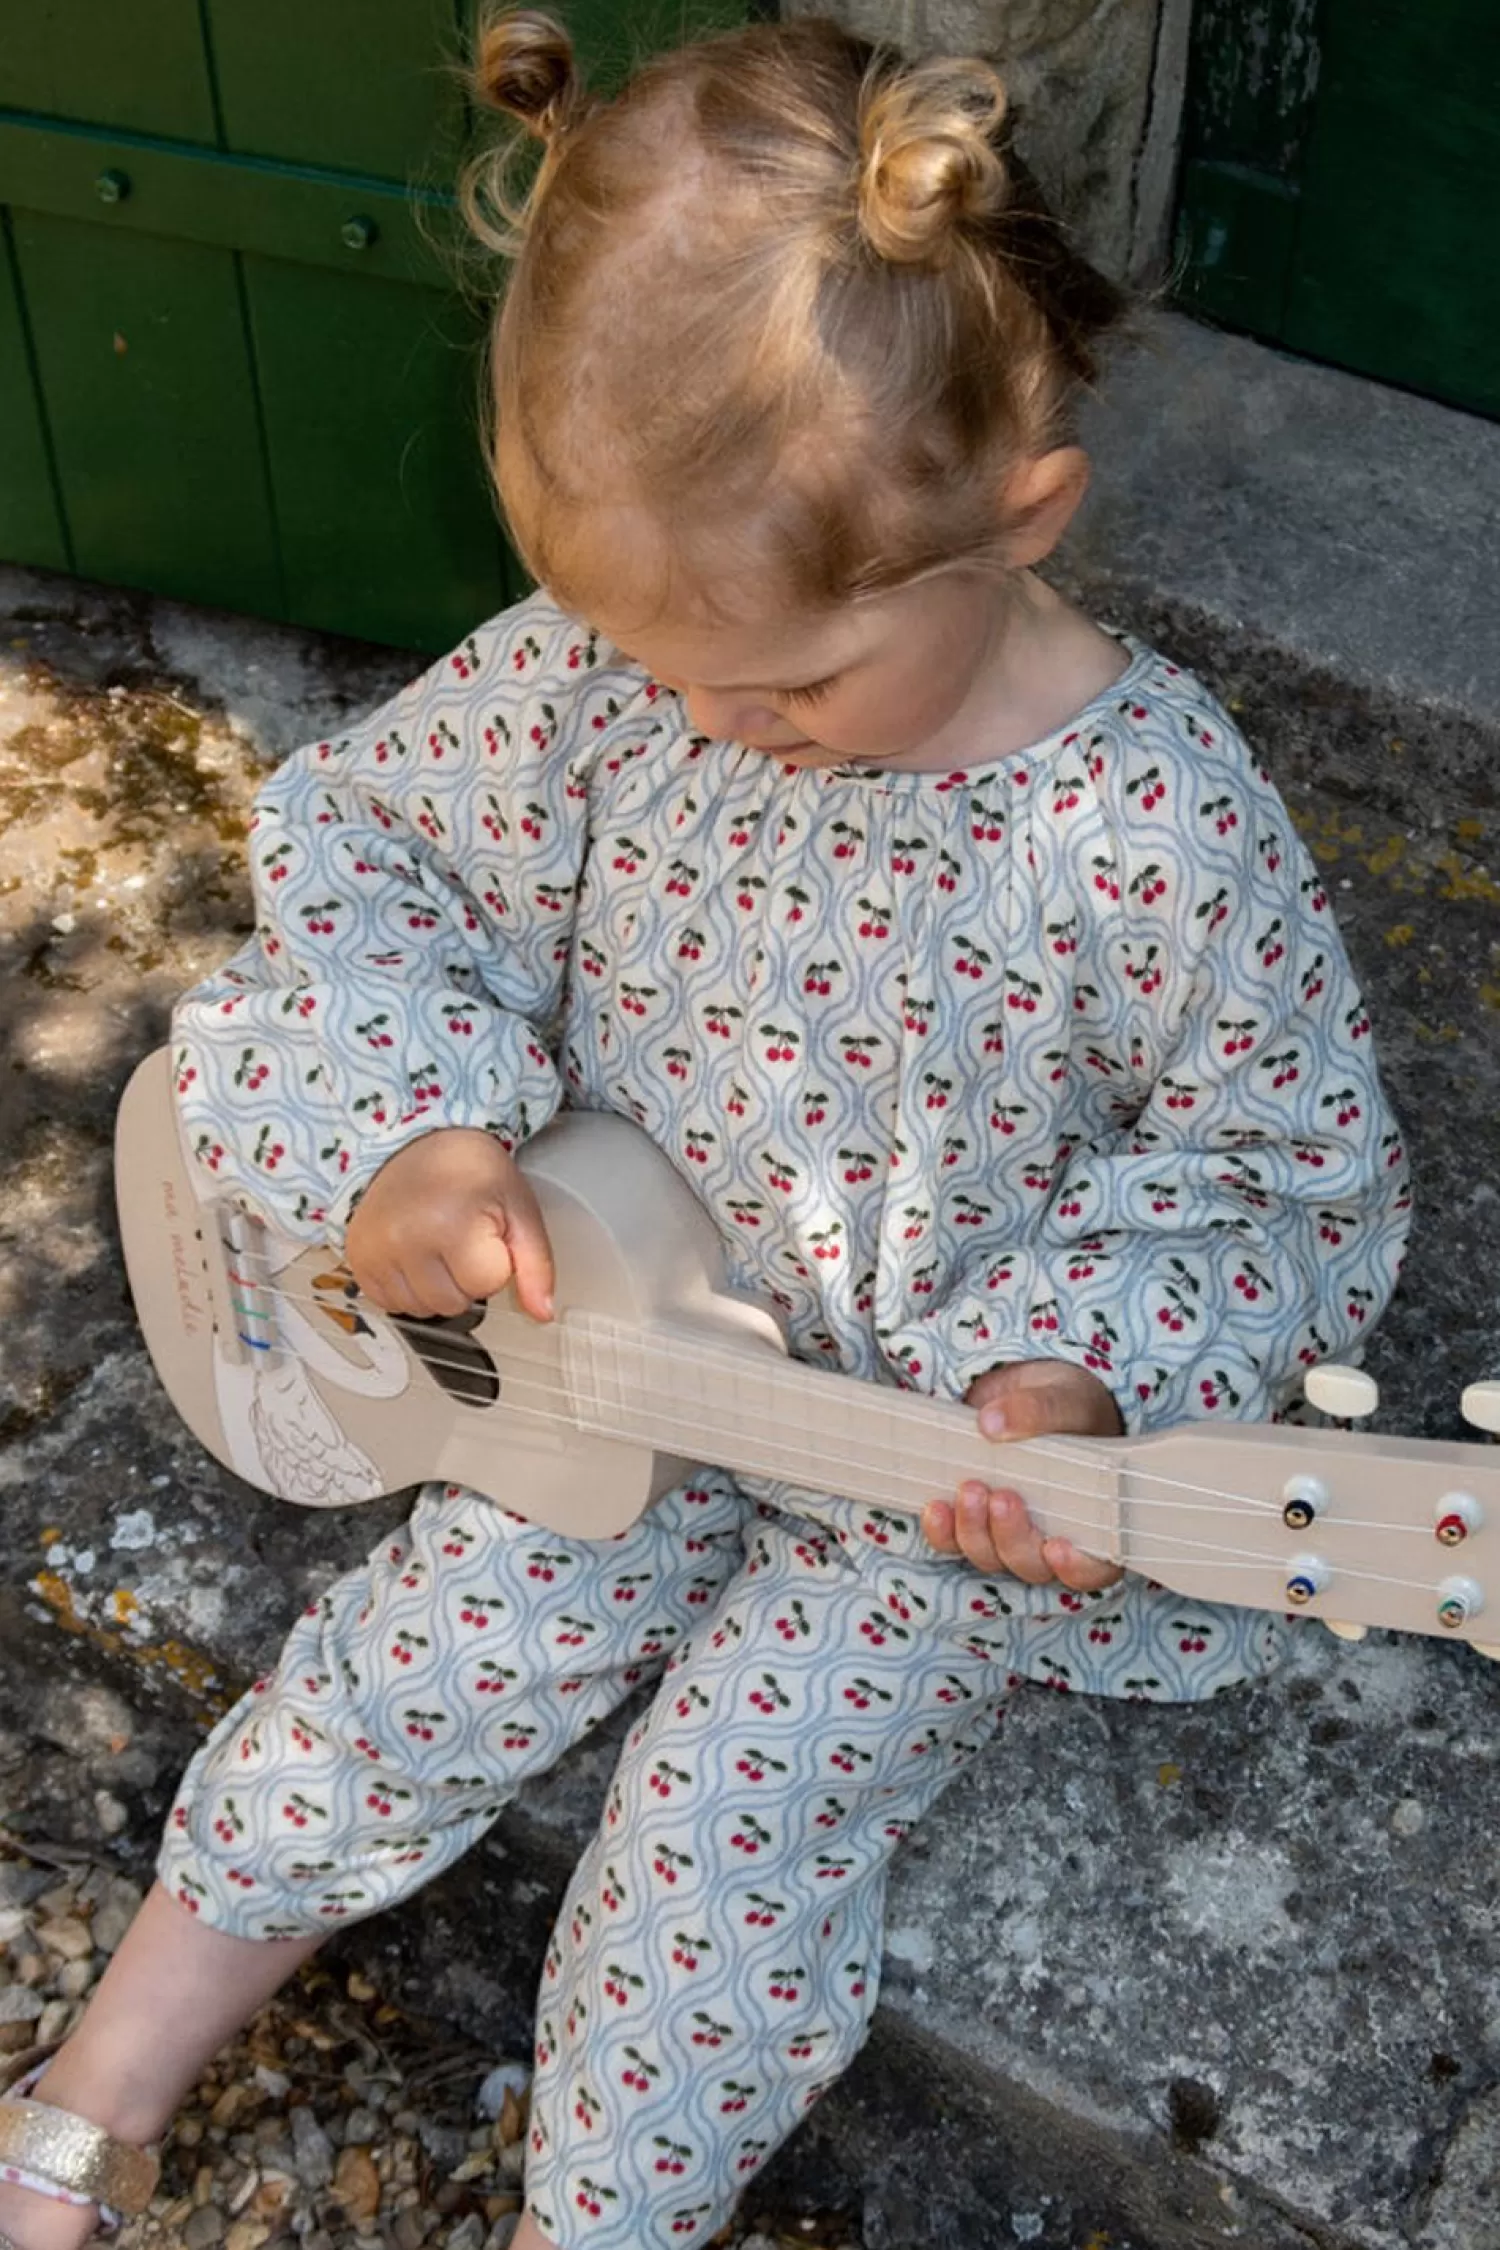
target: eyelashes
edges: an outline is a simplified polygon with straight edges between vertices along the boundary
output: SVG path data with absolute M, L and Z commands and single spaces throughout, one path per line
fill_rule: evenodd
M 839 675 L 832 675 L 802 687 L 782 691 L 783 699 L 788 702 L 805 706 L 815 704 L 825 699 L 837 683 Z

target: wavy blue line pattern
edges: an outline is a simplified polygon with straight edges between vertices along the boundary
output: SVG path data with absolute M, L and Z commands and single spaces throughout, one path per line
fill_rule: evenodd
M 630 1115 L 665 1149 L 717 1222 L 735 1284 L 777 1300 L 799 1355 L 867 1379 L 952 1396 L 1002 1360 L 1062 1356 L 1109 1382 L 1131 1426 L 1271 1412 L 1307 1363 L 1354 1348 L 1392 1289 L 1408 1218 L 1404 1160 L 1328 901 L 1271 784 L 1202 687 L 1135 643 L 1122 679 L 1057 737 L 964 774 L 801 773 L 688 731 L 679 704 L 539 596 L 494 622 L 369 721 L 288 761 L 263 793 L 251 846 L 260 924 L 254 942 L 179 1008 L 175 1044 L 183 1119 L 206 1176 L 294 1236 L 337 1235 L 359 1190 L 397 1147 L 438 1125 L 484 1125 L 514 1144 L 568 1103 Z M 545 1769 L 642 1679 L 663 1683 L 629 1745 L 550 1949 L 540 2004 L 529 2199 L 561 2244 L 694 2246 L 721 2226 L 740 2187 L 859 2045 L 875 1995 L 884 1871 L 897 1838 L 984 1739 L 1018 1678 L 1107 1695 L 1194 1700 L 1266 1667 L 1281 1629 L 1265 1617 L 1181 1601 L 1136 1579 L 1091 1599 L 990 1582 L 929 1552 L 915 1523 L 833 1498 L 706 1474 L 607 1546 L 570 1546 L 453 1487 L 428 1487 L 406 1531 L 333 1588 L 295 1628 L 277 1673 L 228 1717 L 190 1771 L 163 1848 L 163 1879 L 206 1920 L 251 1936 L 318 1927 L 404 1898 L 481 1835 L 522 1778 Z
M 176 1898 L 212 1925 L 255 1939 L 324 1929 L 405 1898 L 479 1839 L 526 1776 L 544 1771 L 644 1679 L 662 1684 L 625 1744 L 596 1836 L 577 1869 L 543 1965 L 527 2195 L 549 2237 L 617 2249 L 702 2242 L 724 2223 L 741 2188 L 861 2045 L 877 1995 L 885 1876 L 891 1852 L 966 1759 L 987 1742 L 1019 1676 L 1121 1695 L 1202 1697 L 1266 1665 L 1280 1629 L 1261 1616 L 1203 1609 L 1135 1581 L 1098 1598 L 986 1579 L 927 1550 L 912 1522 L 806 1494 L 800 1519 L 711 1474 L 666 1498 L 619 1541 L 571 1545 L 456 1487 L 427 1487 L 408 1526 L 312 1605 L 292 1632 L 278 1668 L 223 1721 L 190 1767 L 164 1839 L 159 1874 Z
M 404 1141 L 439 1124 L 487 1124 L 511 1142 L 544 1126 L 562 1100 L 633 1116 L 667 1152 L 718 1221 L 737 1285 L 775 1297 L 801 1354 L 860 1376 L 953 1395 L 997 1361 L 1041 1354 L 1084 1363 L 1108 1382 L 1133 1426 L 1272 1410 L 1305 1364 L 1355 1346 L 1390 1292 L 1408 1220 L 1404 1157 L 1374 1069 L 1368 1023 L 1318 879 L 1280 801 L 1223 713 L 1196 683 L 1138 644 L 1120 681 L 1059 736 L 965 775 L 797 771 L 687 731 L 680 706 L 538 597 L 497 621 L 371 720 L 288 761 L 263 793 L 252 844 L 260 934 L 177 1012 L 179 1079 L 188 1134 L 208 1172 L 294 1234 L 336 1232 L 359 1188 Z

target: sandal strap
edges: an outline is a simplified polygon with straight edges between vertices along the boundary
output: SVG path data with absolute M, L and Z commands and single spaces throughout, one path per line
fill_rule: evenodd
M 160 2163 L 153 2151 L 118 2141 L 100 2127 L 71 2112 L 32 2097 L 0 2100 L 0 2166 L 11 2164 L 130 2218 L 148 2207 L 159 2177 Z

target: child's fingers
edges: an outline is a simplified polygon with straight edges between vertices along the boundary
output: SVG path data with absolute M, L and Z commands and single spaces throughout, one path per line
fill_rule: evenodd
M 536 1198 L 520 1173 L 507 1194 L 505 1240 L 513 1267 L 517 1299 L 532 1318 L 545 1322 L 553 1317 L 554 1264 L 549 1240 Z
M 1042 1542 L 1042 1553 L 1054 1577 L 1070 1590 L 1081 1593 L 1101 1591 L 1119 1581 L 1125 1575 L 1120 1567 L 1082 1552 L 1066 1539 L 1047 1539 Z
M 447 1309 L 460 1312 L 471 1302 L 489 1299 L 513 1282 L 521 1308 L 538 1321 L 552 1317 L 553 1261 L 545 1227 L 532 1192 L 522 1182 L 509 1188 L 504 1204 L 490 1202 L 464 1232 L 461 1242 L 447 1247 L 445 1270 L 463 1301 Z
M 1043 1537 L 1032 1522 L 1019 1495 L 974 1483 L 961 1488 L 954 1501 L 934 1499 L 923 1510 L 922 1526 L 929 1543 L 938 1553 L 960 1553 L 976 1568 L 989 1573 L 1002 1572 L 1032 1584 L 1060 1583 L 1076 1593 L 1100 1591 L 1124 1575 L 1117 1567 L 1080 1551 L 1067 1539 Z
M 1031 1526 L 1017 1494 L 992 1491 L 975 1481 L 961 1486 L 953 1501 L 934 1499 L 924 1508 L 922 1524 L 930 1543 L 940 1552 L 961 1553 L 972 1566 L 984 1572 L 1010 1574 L 1041 1585 L 1054 1576 L 1041 1551 L 1041 1542 Z
M 985 1571 L 1002 1570 L 1030 1584 L 1046 1584 L 1055 1576 L 1043 1553 L 1043 1543 L 1019 1495 L 1013 1491 L 987 1488 L 975 1482 L 960 1486 L 957 1502 L 956 1525 L 960 1546 L 970 1561 Z
M 955 1554 L 960 1552 L 955 1526 L 955 1511 L 953 1503 L 944 1499 L 933 1499 L 925 1505 L 921 1518 L 922 1529 L 930 1545 L 938 1552 Z
M 414 1316 L 419 1309 L 412 1286 L 402 1268 L 389 1262 L 372 1265 L 349 1256 L 347 1261 L 362 1294 L 381 1310 L 394 1315 Z
M 1023 1441 L 1053 1434 L 1118 1435 L 1120 1427 L 1117 1407 L 1108 1391 L 1092 1377 L 1064 1362 L 1027 1362 L 998 1371 L 979 1410 L 980 1433 L 993 1440 Z
M 421 1298 L 421 1312 L 424 1317 L 454 1317 L 467 1311 L 473 1301 L 473 1295 L 454 1274 L 449 1263 L 440 1257 L 430 1257 L 413 1279 L 414 1292 Z

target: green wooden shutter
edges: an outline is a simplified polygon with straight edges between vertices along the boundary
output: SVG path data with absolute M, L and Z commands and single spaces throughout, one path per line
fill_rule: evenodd
M 1179 227 L 1180 294 L 1189 307 L 1294 349 L 1491 415 L 1500 413 L 1500 11 L 1495 0 L 1196 0 Z
M 0 426 L 0 556 L 308 625 L 418 646 L 444 646 L 523 587 L 497 528 L 479 443 L 483 317 L 453 285 L 451 185 L 467 128 L 457 63 L 470 10 L 458 0 L 31 0 L 0 17 Z M 566 11 L 595 76 L 614 77 L 641 54 L 695 27 L 744 19 L 744 0 L 646 0 L 623 9 L 592 0 Z

